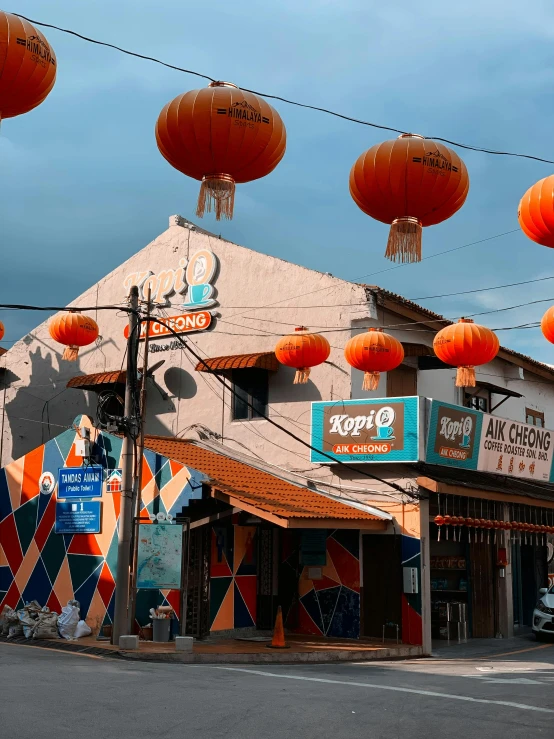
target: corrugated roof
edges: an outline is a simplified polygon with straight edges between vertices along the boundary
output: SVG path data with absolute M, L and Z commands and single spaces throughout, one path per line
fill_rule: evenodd
M 94 388 L 98 386 L 112 384 L 125 384 L 126 380 L 126 371 L 120 371 L 104 372 L 87 375 L 81 375 L 70 379 L 67 384 L 67 388 L 76 388 L 85 389 Z
M 172 437 L 146 436 L 144 445 L 149 449 L 204 473 L 210 480 L 213 486 L 233 499 L 279 519 L 290 520 L 298 519 L 309 520 L 321 520 L 323 527 L 325 520 L 351 521 L 356 527 L 364 522 L 375 521 L 384 522 L 389 517 L 385 513 L 382 517 L 365 512 L 312 490 L 304 486 L 297 485 L 249 465 L 200 447 L 188 441 Z
M 209 372 L 215 372 L 233 369 L 255 368 L 259 368 L 271 371 L 278 371 L 279 365 L 274 352 L 263 352 L 259 353 L 244 354 L 223 356 L 212 358 L 207 358 L 200 362 L 196 366 L 196 371 Z
M 430 318 L 434 322 L 440 322 L 446 325 L 450 325 L 454 322 L 439 314 L 434 312 L 400 295 L 377 286 L 358 283 L 372 293 L 373 293 L 378 302 L 380 297 L 383 299 L 388 299 L 415 311 L 421 315 Z M 532 365 L 554 377 L 554 368 L 533 358 L 511 349 L 501 346 L 500 349 L 500 355 L 503 353 Z M 506 359 L 508 357 L 500 357 Z

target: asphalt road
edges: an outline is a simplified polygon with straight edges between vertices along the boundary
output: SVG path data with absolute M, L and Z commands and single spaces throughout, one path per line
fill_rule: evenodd
M 91 735 L 98 739 L 184 738 L 217 739 L 347 738 L 392 739 L 405 736 L 444 739 L 515 739 L 532 736 L 554 737 L 554 644 L 541 645 L 527 638 L 505 641 L 477 642 L 442 650 L 432 659 L 366 664 L 295 666 L 196 666 L 145 663 L 89 657 L 19 645 L 0 644 L 0 732 L 3 737 L 48 739 Z

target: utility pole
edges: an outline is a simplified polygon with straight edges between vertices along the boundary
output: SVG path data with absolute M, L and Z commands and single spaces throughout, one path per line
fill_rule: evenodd
M 134 441 L 138 430 L 135 415 L 134 391 L 137 381 L 137 369 L 136 365 L 139 327 L 138 314 L 139 294 L 137 285 L 130 288 L 129 305 L 131 311 L 129 315 L 129 334 L 127 344 L 127 361 L 124 416 L 126 421 L 122 451 L 122 484 L 118 539 L 118 554 L 116 576 L 116 587 L 114 620 L 112 632 L 112 644 L 118 645 L 120 636 L 125 635 L 128 631 L 129 583 L 131 552 L 131 542 L 133 522 L 133 504 L 135 489 L 134 462 Z

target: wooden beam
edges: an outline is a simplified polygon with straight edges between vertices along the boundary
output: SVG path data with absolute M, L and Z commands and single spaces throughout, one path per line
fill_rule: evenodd
M 386 531 L 389 521 L 384 520 L 344 519 L 310 519 L 298 518 L 296 519 L 289 519 L 288 524 L 288 528 L 293 529 L 302 528 L 331 529 L 344 529 Z
M 543 500 L 515 494 L 499 493 L 480 489 L 448 484 L 439 482 L 427 477 L 418 477 L 416 481 L 418 485 L 432 492 L 487 500 L 545 508 L 554 509 L 554 501 Z

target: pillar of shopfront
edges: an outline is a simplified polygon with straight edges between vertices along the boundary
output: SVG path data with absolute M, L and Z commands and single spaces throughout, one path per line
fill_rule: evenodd
M 512 581 L 512 555 L 510 541 L 510 532 L 503 531 L 501 538 L 501 542 L 496 549 L 495 553 L 496 559 L 495 563 L 497 600 L 498 605 L 497 610 L 498 616 L 497 627 L 498 631 L 497 636 L 503 638 L 509 638 L 514 636 L 514 619 L 513 604 Z M 510 508 L 508 504 L 503 504 L 503 520 L 510 521 Z M 507 566 L 501 567 L 500 555 L 503 554 L 502 549 L 505 549 Z
M 432 649 L 431 618 L 431 595 L 430 550 L 429 499 L 421 499 L 419 504 L 420 516 L 421 567 L 421 593 L 422 637 L 423 655 L 431 655 Z

